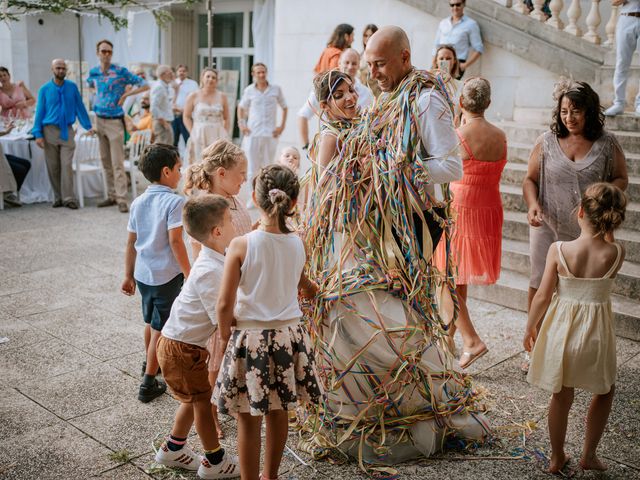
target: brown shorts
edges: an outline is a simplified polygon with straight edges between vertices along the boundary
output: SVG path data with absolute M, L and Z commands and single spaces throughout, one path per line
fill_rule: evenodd
M 183 403 L 192 403 L 204 400 L 211 401 L 212 388 L 208 380 L 208 372 L 207 367 L 209 354 L 205 348 L 177 341 L 160 336 L 157 346 L 157 358 L 161 368 L 163 377 L 176 399 Z

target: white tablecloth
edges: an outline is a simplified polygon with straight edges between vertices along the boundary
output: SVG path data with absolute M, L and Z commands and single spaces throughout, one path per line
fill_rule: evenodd
M 49 179 L 45 161 L 44 150 L 38 147 L 34 140 L 29 140 L 21 136 L 15 136 L 10 134 L 0 138 L 4 152 L 30 161 L 31 167 L 20 190 L 19 195 L 21 202 L 26 203 L 53 202 L 54 196 Z M 83 185 L 85 197 L 103 197 L 103 187 L 99 175 L 83 175 Z M 84 150 L 83 145 L 84 141 L 97 141 L 98 138 L 76 137 L 76 155 L 81 155 Z

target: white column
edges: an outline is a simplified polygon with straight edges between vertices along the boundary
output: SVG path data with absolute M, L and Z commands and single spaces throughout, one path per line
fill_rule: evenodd
M 608 39 L 604 42 L 604 45 L 611 46 L 615 45 L 615 39 L 618 15 L 619 6 L 612 6 L 610 18 L 606 25 L 605 30 Z
M 587 31 L 583 38 L 588 41 L 595 44 L 601 44 L 601 38 L 598 33 L 598 28 L 601 22 L 601 16 L 599 10 L 599 6 L 600 0 L 592 0 L 591 7 L 588 15 L 586 19 Z
M 524 0 L 514 0 L 517 2 L 510 8 L 515 11 L 522 14 L 527 15 L 529 14 L 529 10 L 525 3 L 524 4 Z
M 530 17 L 531 17 L 539 21 L 543 22 L 546 20 L 546 16 L 542 10 L 544 5 L 544 0 L 533 0 L 533 6 L 534 10 L 530 13 Z
M 547 24 L 559 30 L 563 30 L 564 24 L 560 18 L 560 14 L 564 6 L 563 0 L 551 0 L 549 6 L 551 13 L 551 17 L 547 20 L 546 24 Z
M 569 8 L 567 12 L 569 23 L 570 24 L 565 27 L 564 31 L 579 37 L 582 36 L 582 30 L 576 25 L 582 13 L 580 5 L 580 0 L 572 0 Z

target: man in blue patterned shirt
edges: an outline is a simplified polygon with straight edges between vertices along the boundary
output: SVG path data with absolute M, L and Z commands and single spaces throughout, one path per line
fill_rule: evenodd
M 95 90 L 95 100 L 93 109 L 97 116 L 95 129 L 99 139 L 100 147 L 100 155 L 107 180 L 108 192 L 108 199 L 99 203 L 97 207 L 105 207 L 117 204 L 120 212 L 125 213 L 129 211 L 126 199 L 127 193 L 127 179 L 124 167 L 124 136 L 125 132 L 123 104 L 126 97 L 140 93 L 149 89 L 142 78 L 135 75 L 125 68 L 111 63 L 113 52 L 113 44 L 108 40 L 102 40 L 97 43 L 97 52 L 100 64 L 90 70 L 87 82 L 89 86 Z M 138 88 L 126 90 L 128 84 Z

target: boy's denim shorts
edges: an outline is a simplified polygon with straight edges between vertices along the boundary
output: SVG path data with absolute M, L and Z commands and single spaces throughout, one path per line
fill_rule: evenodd
M 181 273 L 166 284 L 155 286 L 151 286 L 135 280 L 142 298 L 142 309 L 144 322 L 150 325 L 155 331 L 161 331 L 169 317 L 172 305 L 179 294 L 184 281 L 184 275 Z

